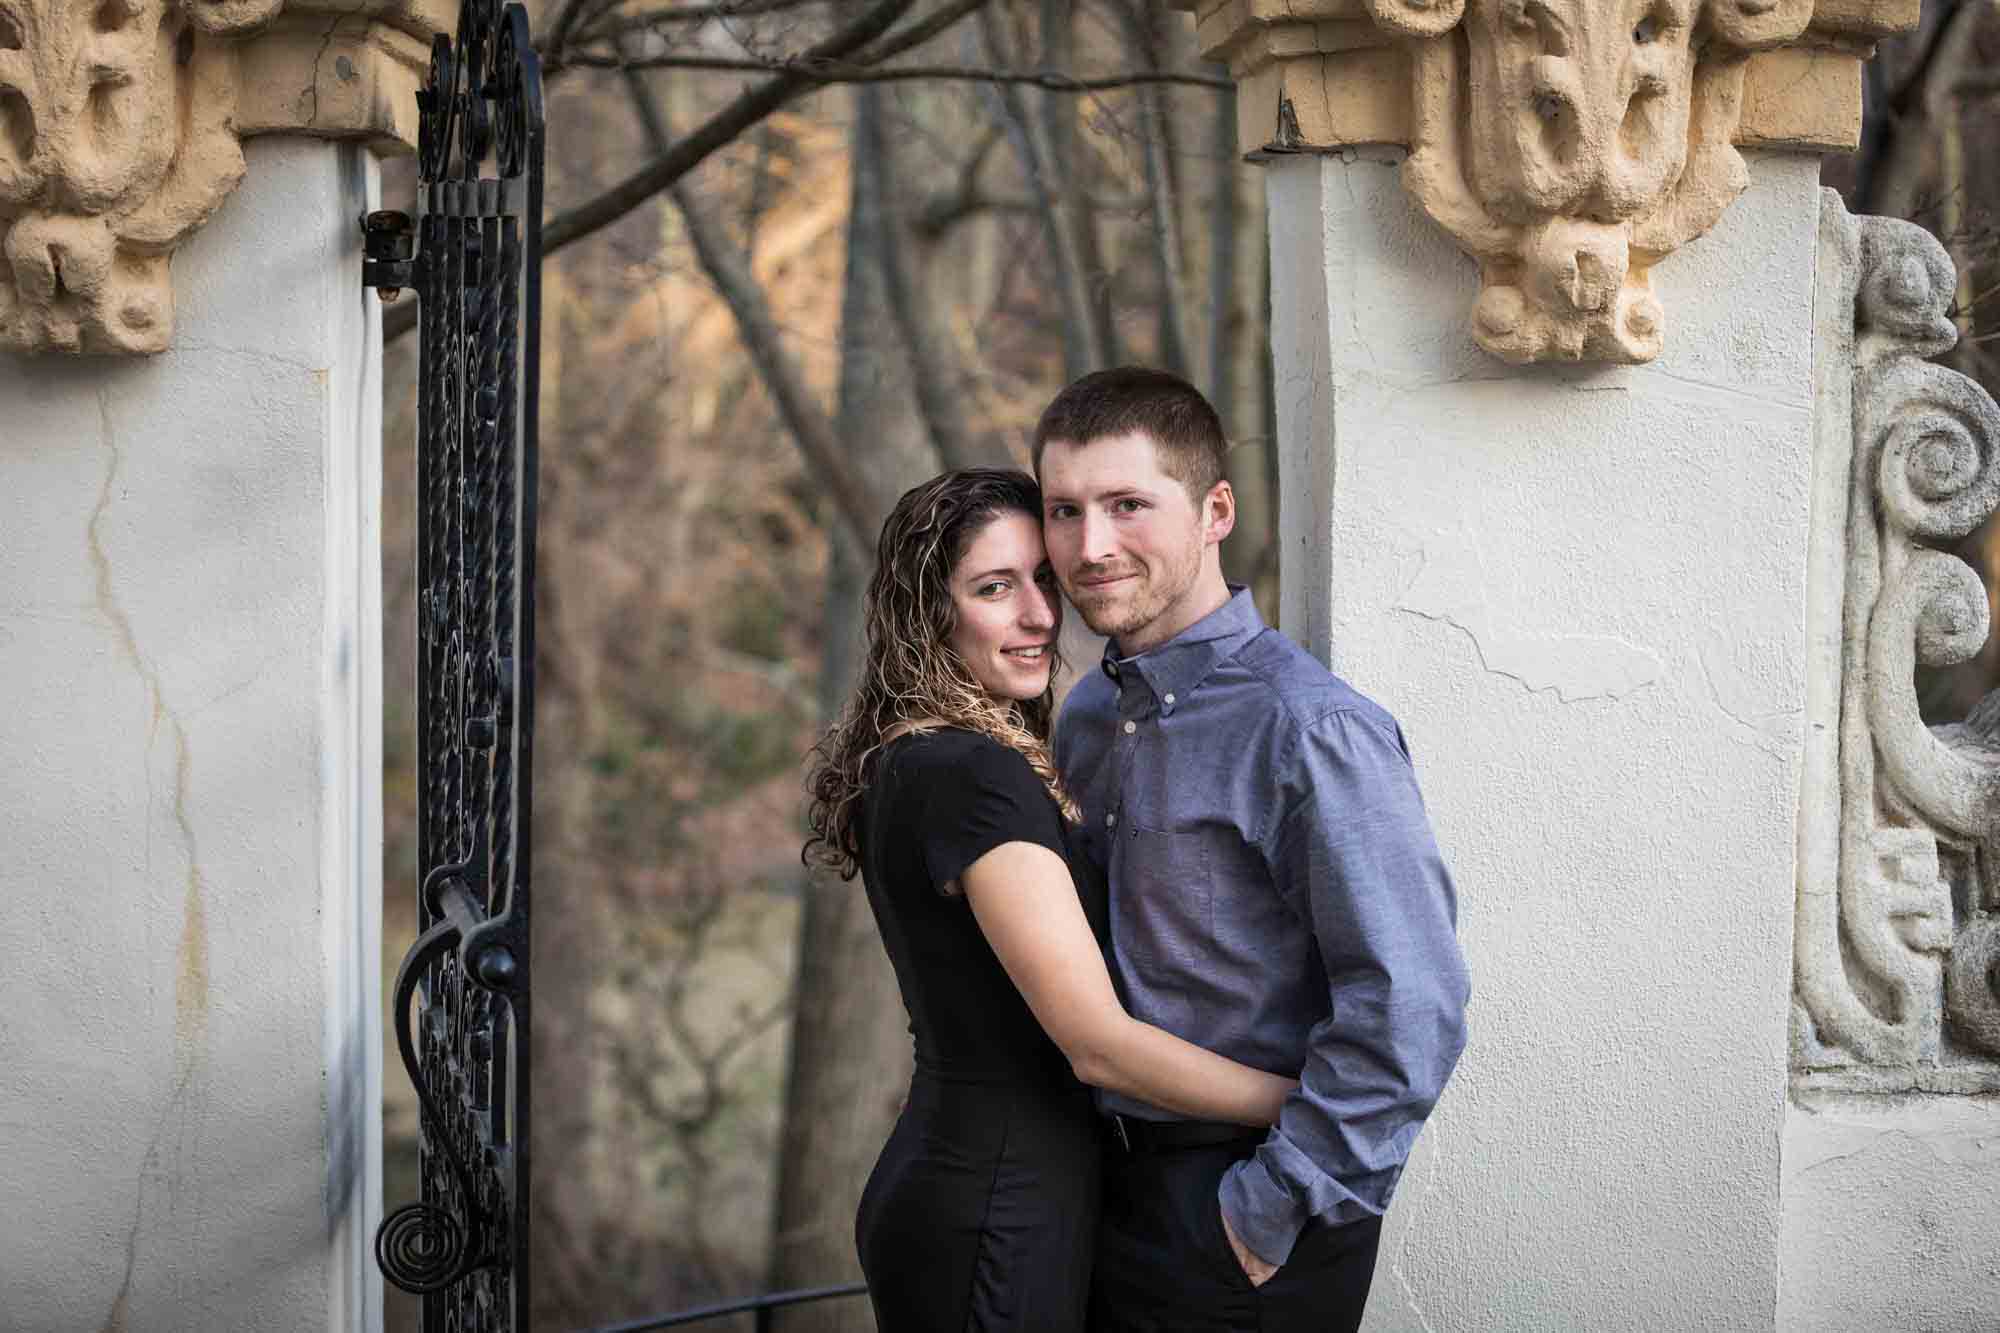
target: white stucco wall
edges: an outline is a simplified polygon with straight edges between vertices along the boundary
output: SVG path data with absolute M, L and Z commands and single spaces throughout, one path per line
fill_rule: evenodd
M 1991 1099 L 1941 1096 L 1863 1097 L 1817 1094 L 1804 1096 L 1787 1114 L 1783 1143 L 1783 1285 L 1778 1327 L 1786 1333 L 1988 1333 L 2000 1324 L 2000 1248 L 1993 1240 L 2000 1213 L 2000 1108 Z
M 1385 1236 L 1369 1310 L 1370 1331 L 1772 1329 L 1778 1316 L 1780 1173 L 1805 658 L 1805 583 L 1813 389 L 1812 314 L 1818 163 L 1811 156 L 1756 156 L 1751 187 L 1714 230 L 1655 271 L 1668 320 L 1665 355 L 1647 367 L 1511 367 L 1477 350 L 1468 332 L 1476 269 L 1405 195 L 1392 162 L 1365 156 L 1281 159 L 1269 168 L 1283 493 L 1285 627 L 1402 720 L 1461 899 L 1461 934 L 1474 977 L 1470 1046 L 1401 1186 Z
M 375 164 L 361 147 L 288 139 L 251 141 L 245 183 L 173 261 L 179 324 L 172 352 L 153 359 L 0 358 L 0 672 L 9 688 L 0 794 L 9 829 L 0 885 L 11 945 L 0 979 L 0 1327 L 13 1333 L 364 1329 L 380 1322 L 368 1237 L 379 1210 L 379 540 L 379 316 L 360 287 L 357 217 L 376 193 Z

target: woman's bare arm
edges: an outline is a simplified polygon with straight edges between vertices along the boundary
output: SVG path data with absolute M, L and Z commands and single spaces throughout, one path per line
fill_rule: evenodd
M 981 931 L 1043 1028 L 1063 1052 L 1080 1080 L 1191 1117 L 1260 1126 L 1276 1123 L 1282 1102 L 1298 1081 L 1250 1068 L 1132 1018 L 1119 1002 L 1064 860 L 1049 848 L 1026 842 L 1009 842 L 984 853 L 960 878 Z

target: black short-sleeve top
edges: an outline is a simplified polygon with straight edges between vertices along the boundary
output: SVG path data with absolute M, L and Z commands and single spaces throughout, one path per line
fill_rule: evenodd
M 1103 939 L 1104 894 L 1083 861 L 1070 852 L 1070 832 L 1052 796 L 1021 753 L 984 735 L 956 728 L 898 737 L 877 756 L 864 800 L 860 836 L 864 883 L 911 1022 L 919 1068 L 936 1075 L 974 1079 L 1067 1074 L 1067 1063 L 1042 1030 L 985 939 L 961 890 L 947 896 L 942 889 L 988 852 L 1010 842 L 1027 842 L 1051 849 L 1069 865 L 1092 928 Z

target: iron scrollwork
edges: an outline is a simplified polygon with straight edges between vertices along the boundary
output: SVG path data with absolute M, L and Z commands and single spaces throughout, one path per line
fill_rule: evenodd
M 417 217 L 378 212 L 364 219 L 364 281 L 388 298 L 407 285 L 419 294 L 418 607 L 419 935 L 399 968 L 392 1013 L 398 1045 L 421 1108 L 421 1197 L 388 1213 L 376 1234 L 377 1263 L 390 1282 L 424 1296 L 424 1330 L 518 1330 L 527 1328 L 529 945 L 538 366 L 544 124 L 540 70 L 523 6 L 498 0 L 462 0 L 456 37 L 434 39 L 427 83 L 420 93 Z

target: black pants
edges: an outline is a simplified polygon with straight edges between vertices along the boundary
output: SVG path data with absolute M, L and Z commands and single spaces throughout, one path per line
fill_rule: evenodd
M 1112 1146 L 1105 1154 L 1103 1206 L 1091 1299 L 1091 1333 L 1235 1333 L 1349 1333 L 1359 1327 L 1371 1282 L 1380 1230 L 1379 1217 L 1336 1227 L 1312 1221 L 1300 1234 L 1289 1259 L 1262 1287 L 1253 1287 L 1226 1242 L 1216 1191 L 1225 1169 L 1254 1152 L 1262 1136 L 1213 1146 L 1131 1154 Z

